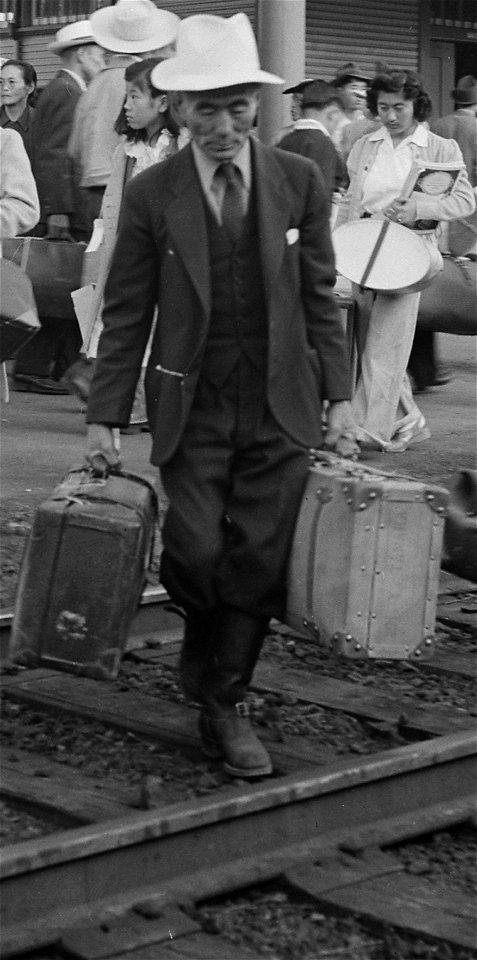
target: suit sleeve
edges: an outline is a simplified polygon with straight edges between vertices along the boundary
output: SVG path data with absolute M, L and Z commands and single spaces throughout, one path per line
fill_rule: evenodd
M 33 168 L 42 205 L 42 215 L 46 217 L 55 214 L 71 215 L 75 211 L 74 190 L 74 168 L 72 160 L 68 153 L 68 144 L 72 128 L 75 107 L 80 95 L 68 85 L 63 84 L 50 93 L 48 89 L 42 94 L 35 109 L 34 130 L 34 159 Z
M 144 354 L 153 321 L 160 270 L 159 257 L 152 229 L 148 199 L 144 194 L 138 181 L 133 180 L 126 188 L 122 205 L 117 239 L 104 292 L 104 304 L 102 316 L 104 327 L 100 338 L 95 371 L 88 404 L 87 422 L 97 422 L 120 426 L 127 425 Z
M 320 362 L 324 397 L 332 402 L 350 398 L 350 375 L 344 328 L 334 293 L 334 288 L 336 277 L 335 262 L 328 217 L 328 202 L 321 180 L 311 166 L 300 229 L 302 300 L 304 305 L 308 339 L 311 346 L 317 352 Z

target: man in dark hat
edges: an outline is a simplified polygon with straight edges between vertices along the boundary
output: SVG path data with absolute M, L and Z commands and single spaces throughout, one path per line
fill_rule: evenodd
M 475 189 L 477 185 L 477 79 L 470 75 L 466 75 L 459 80 L 456 87 L 450 92 L 455 104 L 455 111 L 431 122 L 430 126 L 432 131 L 442 137 L 455 140 L 461 149 L 471 186 Z M 409 361 L 409 368 L 416 390 L 421 391 L 430 386 L 439 386 L 447 384 L 451 378 L 449 369 L 439 361 L 435 333 L 417 328 Z M 476 240 L 476 211 L 464 219 L 448 222 L 448 231 L 442 239 L 445 247 L 454 255 L 461 256 L 475 252 Z
M 340 67 L 331 84 L 339 91 L 343 105 L 344 117 L 334 132 L 333 141 L 337 148 L 341 153 L 343 131 L 348 124 L 355 120 L 365 119 L 366 95 L 368 85 L 371 79 L 354 62 L 349 62 Z
M 334 86 L 318 79 L 306 84 L 301 95 L 301 117 L 297 119 L 292 130 L 279 143 L 280 148 L 305 156 L 313 160 L 319 168 L 325 182 L 326 190 L 331 202 L 332 195 L 347 185 L 348 179 L 345 165 L 332 142 L 331 137 L 344 115 L 340 95 Z
M 450 92 L 455 104 L 454 112 L 432 122 L 431 123 L 431 130 L 442 137 L 456 140 L 462 152 L 470 182 L 473 187 L 477 186 L 477 81 L 474 76 L 466 75 L 459 80 L 456 88 Z

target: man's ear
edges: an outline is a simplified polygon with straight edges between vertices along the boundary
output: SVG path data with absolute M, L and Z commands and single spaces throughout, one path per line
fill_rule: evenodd
M 183 93 L 178 91 L 170 92 L 168 96 L 169 101 L 169 105 L 176 120 L 179 126 L 187 126 L 185 106 L 185 99 Z

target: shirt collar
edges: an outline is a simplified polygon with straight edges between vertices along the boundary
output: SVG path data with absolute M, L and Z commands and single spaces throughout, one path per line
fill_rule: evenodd
M 318 119 L 309 117 L 311 118 L 302 118 L 296 121 L 293 130 L 315 129 L 319 130 L 329 137 L 330 135 L 328 131 L 324 125 Z
M 79 74 L 72 70 L 62 66 L 61 70 L 71 75 L 78 84 L 83 93 L 87 90 L 87 86 L 83 78 Z
M 419 146 L 427 146 L 428 142 L 428 130 L 419 122 L 411 135 L 401 142 L 400 146 L 405 143 L 413 143 Z M 368 136 L 370 141 L 384 141 L 391 142 L 391 137 L 386 127 L 382 126 Z
M 215 173 L 221 163 L 211 159 L 192 141 L 192 150 L 197 170 L 203 187 L 206 192 L 210 191 Z M 249 190 L 251 186 L 251 156 L 250 137 L 245 142 L 233 159 L 233 163 L 238 167 L 241 172 L 244 186 Z
M 13 123 L 20 127 L 26 131 L 29 129 L 30 121 L 30 117 L 29 110 L 27 105 L 20 117 L 15 120 L 10 120 L 3 104 L 1 110 L 1 116 L 9 123 Z

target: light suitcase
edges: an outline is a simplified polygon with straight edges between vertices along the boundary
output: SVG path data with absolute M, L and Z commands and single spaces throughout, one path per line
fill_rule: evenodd
M 403 477 L 382 473 L 331 455 L 320 455 L 310 471 L 295 531 L 289 566 L 288 601 L 285 623 L 318 640 L 334 651 L 346 656 L 391 659 L 424 658 L 432 653 L 444 522 L 448 493 L 444 488 Z
M 116 676 L 131 622 L 136 612 L 144 585 L 151 549 L 156 516 L 156 493 L 146 479 L 129 474 L 111 475 L 105 479 L 95 478 L 86 468 L 71 471 L 36 512 L 21 567 L 12 627 L 10 655 L 13 661 L 31 665 L 40 664 L 100 678 Z

